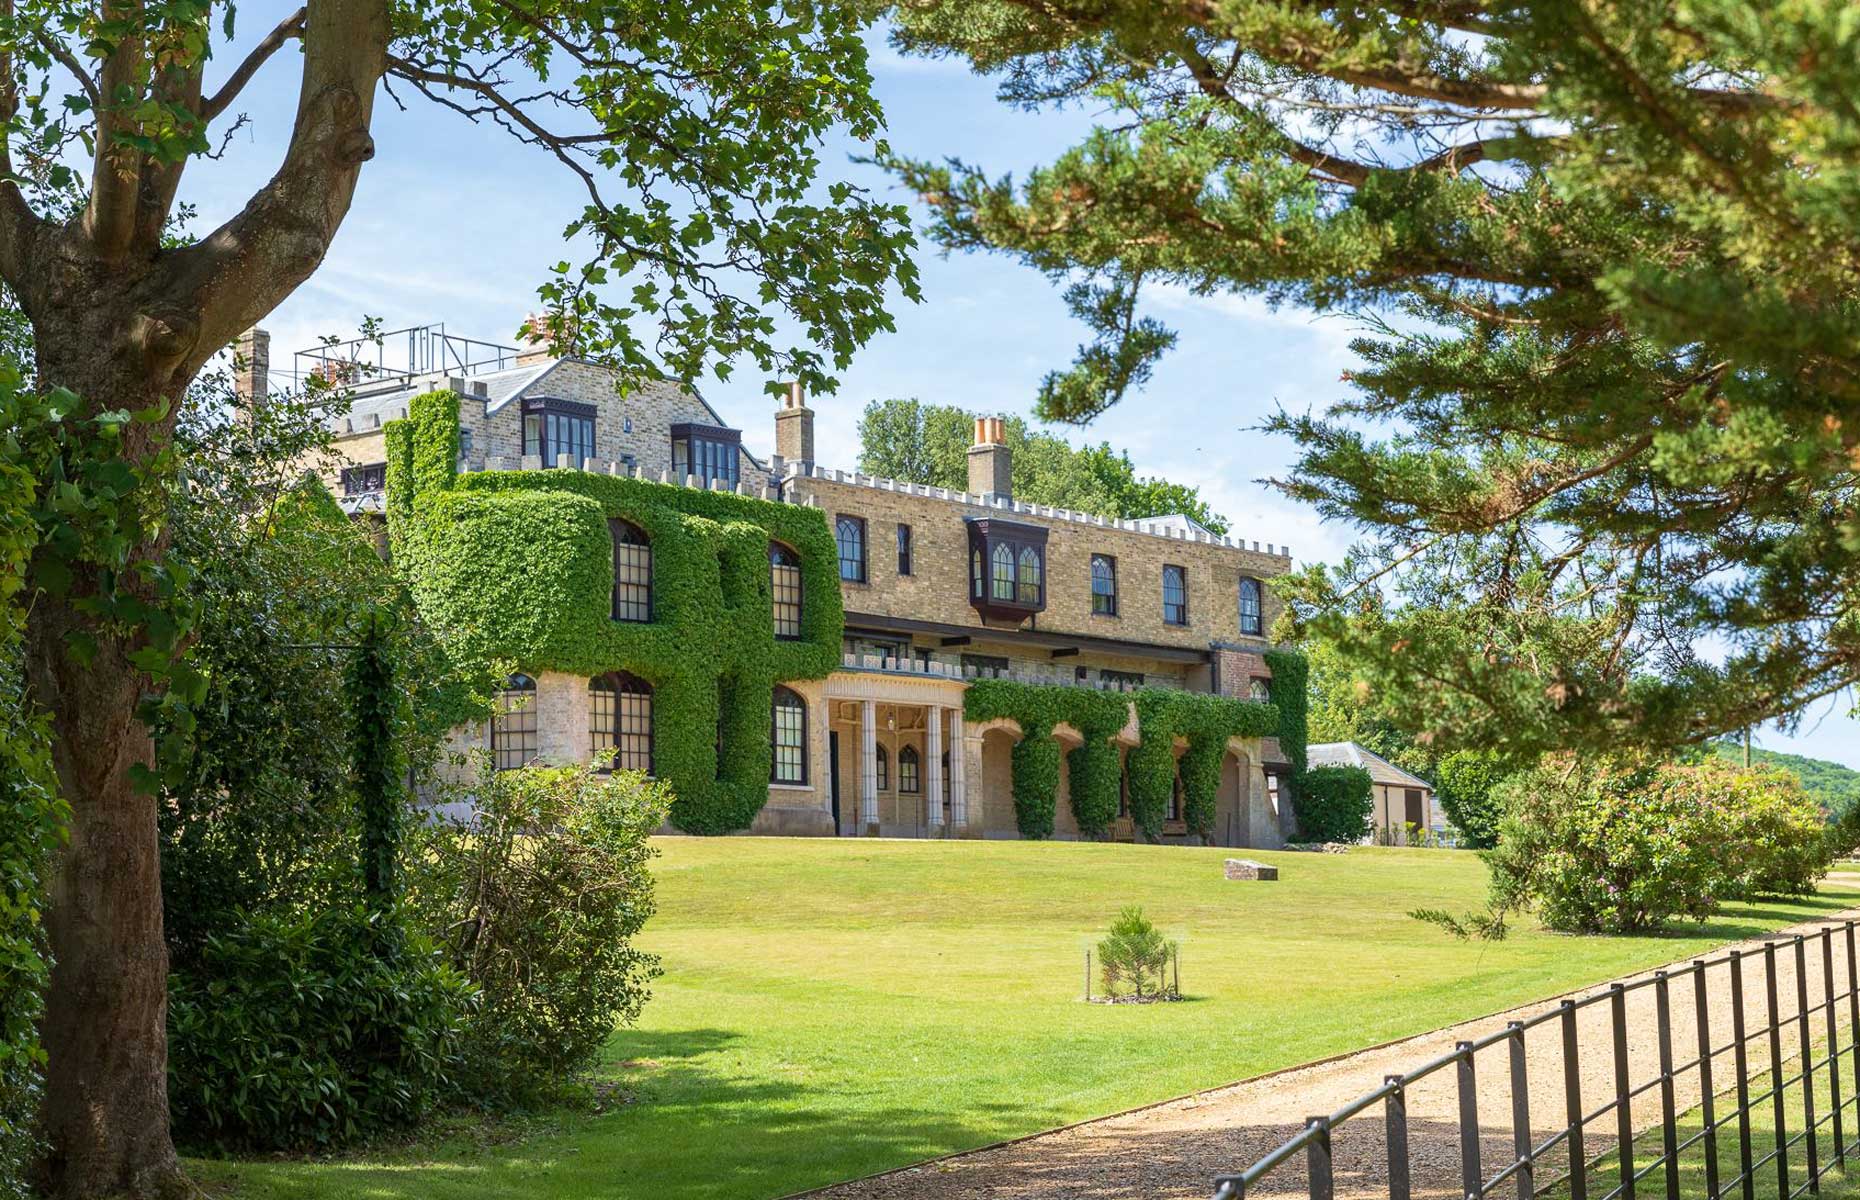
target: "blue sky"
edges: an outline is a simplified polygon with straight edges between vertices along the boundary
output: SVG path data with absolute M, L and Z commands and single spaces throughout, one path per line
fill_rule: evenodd
M 375 112 L 376 158 L 363 171 L 353 207 L 322 269 L 264 324 L 272 332 L 274 369 L 324 334 L 352 332 L 363 314 L 381 317 L 389 328 L 443 321 L 451 332 L 506 342 L 532 304 L 547 265 L 564 257 L 562 230 L 581 208 L 580 183 L 491 126 L 475 126 L 404 91 L 405 113 L 383 96 Z M 1158 367 L 1148 389 L 1070 438 L 1108 441 L 1129 451 L 1140 471 L 1194 484 L 1242 538 L 1288 545 L 1300 561 L 1335 559 L 1353 537 L 1254 482 L 1290 468 L 1290 445 L 1250 429 L 1275 408 L 1320 408 L 1345 394 L 1338 377 L 1350 364 L 1350 323 L 1237 296 L 1200 298 L 1177 292 L 1153 297 L 1153 311 L 1180 332 L 1178 346 Z M 902 396 L 985 411 L 1026 414 L 1042 374 L 1068 362 L 1082 335 L 1045 277 L 1001 258 L 971 255 L 946 258 L 925 247 L 918 255 L 925 301 L 892 305 L 898 329 L 871 342 L 842 376 L 836 395 L 815 397 L 820 461 L 850 470 L 857 460 L 856 419 L 868 400 Z M 1024 114 L 996 103 L 992 84 L 955 63 L 905 59 L 874 42 L 873 64 L 894 150 L 927 158 L 953 154 L 997 172 L 1019 171 L 1053 156 L 1090 125 L 1090 112 Z M 228 216 L 277 165 L 296 96 L 291 57 L 281 53 L 239 105 L 251 115 L 220 161 L 193 166 L 184 196 L 198 205 L 202 229 Z M 760 454 L 773 447 L 772 408 L 753 363 L 741 363 L 732 381 L 704 385 L 704 394 Z M 1766 729 L 1757 743 L 1860 765 L 1860 730 L 1844 698 L 1811 715 L 1796 738 Z M 825 168 L 904 200 L 884 175 L 850 161 L 854 146 L 828 147 Z M 281 3 L 240 5 L 240 44 L 256 40 L 287 10 Z

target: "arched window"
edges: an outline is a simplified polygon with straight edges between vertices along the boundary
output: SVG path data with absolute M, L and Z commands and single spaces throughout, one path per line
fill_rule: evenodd
M 614 582 L 612 616 L 615 620 L 633 622 L 649 622 L 652 618 L 652 551 L 649 539 L 641 529 L 623 520 L 613 519 L 609 522 L 613 546 Z
M 591 755 L 610 763 L 611 769 L 636 771 L 646 774 L 653 773 L 652 685 L 627 672 L 616 672 L 590 679 L 590 733 Z
M 1090 562 L 1092 602 L 1091 611 L 1094 615 L 1117 616 L 1117 599 L 1115 558 L 1105 555 L 1092 555 Z
M 520 673 L 511 676 L 496 695 L 490 733 L 494 767 L 498 770 L 521 768 L 534 759 L 538 752 L 538 724 L 536 706 L 536 684 L 530 677 Z
M 1018 584 L 1019 592 L 1018 601 L 1023 604 L 1036 604 L 1040 602 L 1042 583 L 1042 572 L 1039 554 L 1031 546 L 1024 546 L 1019 550 Z
M 985 575 L 982 551 L 978 548 L 973 551 L 971 568 L 972 582 L 972 596 L 978 600 L 984 595 Z
M 777 686 L 774 690 L 771 712 L 771 740 L 773 751 L 771 773 L 772 783 L 806 784 L 807 709 L 804 700 L 789 688 Z
M 1184 625 L 1188 624 L 1186 581 L 1184 568 L 1174 565 L 1164 565 L 1162 575 L 1163 616 L 1166 624 L 1175 625 Z
M 918 752 L 914 746 L 906 745 L 899 749 L 898 762 L 899 792 L 909 794 L 920 793 L 920 761 Z
M 1183 810 L 1183 782 L 1179 759 L 1176 766 L 1168 812 L 1166 819 L 1170 821 L 1180 821 L 1184 819 Z
M 992 595 L 995 600 L 1013 601 L 1015 597 L 1015 574 L 1014 555 L 1012 549 L 1004 543 L 998 543 L 992 550 Z
M 774 635 L 779 639 L 794 640 L 800 639 L 803 608 L 803 586 L 800 562 L 795 551 L 779 542 L 771 542 L 769 546 L 773 600 Z
M 1254 701 L 1266 702 L 1271 700 L 1270 684 L 1267 680 L 1255 677 L 1251 680 L 1249 686 L 1249 698 Z
M 848 581 L 865 582 L 867 578 L 865 535 L 865 522 L 863 518 L 841 515 L 836 522 L 836 537 L 841 578 Z
M 889 790 L 889 759 L 887 750 L 884 746 L 878 745 L 875 752 L 876 776 L 876 786 L 879 791 Z
M 1239 630 L 1242 634 L 1259 635 L 1262 631 L 1262 595 L 1259 581 L 1249 578 L 1241 578 L 1239 585 Z

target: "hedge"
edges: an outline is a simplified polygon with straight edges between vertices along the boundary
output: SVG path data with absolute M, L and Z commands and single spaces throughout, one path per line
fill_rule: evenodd
M 1268 737 L 1281 729 L 1281 715 L 1275 704 L 1161 689 L 1141 689 L 1129 695 L 1058 685 L 1034 685 L 1005 680 L 979 680 L 968 686 L 964 714 L 971 722 L 1010 718 L 1019 724 L 1022 735 L 1013 752 L 1013 793 L 1021 835 L 1038 839 L 1052 836 L 1058 783 L 1059 749 L 1051 734 L 1058 724 L 1070 725 L 1084 741 L 1067 755 L 1073 812 L 1083 837 L 1104 837 L 1110 830 L 1119 809 L 1120 775 L 1117 748 L 1109 740 L 1127 724 L 1133 704 L 1139 723 L 1139 742 L 1125 756 L 1131 813 L 1136 826 L 1151 842 L 1159 839 L 1176 777 L 1175 739 L 1184 738 L 1188 746 L 1181 759 L 1185 816 L 1190 832 L 1211 839 L 1224 750 L 1229 737 Z
M 671 821 L 686 832 L 713 834 L 747 828 L 766 801 L 771 767 L 770 714 L 773 687 L 779 682 L 823 678 L 839 665 L 843 617 L 835 542 L 820 510 L 738 495 L 574 470 L 457 473 L 458 397 L 443 390 L 414 398 L 407 419 L 387 424 L 387 514 L 392 551 L 426 620 L 465 662 L 592 676 L 625 669 L 654 687 L 654 772 L 675 791 Z M 643 623 L 611 621 L 612 518 L 626 519 L 647 533 L 653 554 L 653 621 Z M 805 601 L 799 640 L 774 638 L 768 549 L 771 539 L 793 548 L 800 561 Z
M 1300 836 L 1306 841 L 1355 843 L 1367 833 L 1373 805 L 1373 781 L 1368 771 L 1362 767 L 1337 765 L 1311 768 L 1298 777 L 1295 806 Z

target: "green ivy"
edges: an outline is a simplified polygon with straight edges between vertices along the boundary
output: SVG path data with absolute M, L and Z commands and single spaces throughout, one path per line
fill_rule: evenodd
M 675 792 L 671 820 L 687 833 L 723 833 L 748 827 L 767 799 L 771 765 L 770 714 L 773 687 L 779 682 L 823 678 L 839 665 L 843 618 L 835 542 L 820 510 L 736 495 L 572 470 L 456 473 L 458 396 L 444 390 L 414 398 L 407 419 L 386 426 L 388 522 L 395 561 L 407 577 L 424 618 L 465 662 L 513 664 L 526 672 L 557 671 L 589 677 L 625 669 L 654 688 L 654 766 Z M 653 552 L 653 621 L 638 624 L 610 620 L 612 585 L 611 518 L 626 519 L 647 533 Z M 768 544 L 772 538 L 794 549 L 800 559 L 805 602 L 799 640 L 774 638 Z
M 1176 775 L 1175 738 L 1186 738 L 1188 749 L 1181 759 L 1188 828 L 1204 838 L 1212 837 L 1222 758 L 1229 737 L 1267 737 L 1281 730 L 1280 710 L 1273 704 L 1161 689 L 1141 689 L 1129 695 L 1065 686 L 1034 685 L 1005 680 L 978 680 L 970 685 L 965 696 L 965 717 L 976 722 L 1010 717 L 1020 725 L 1022 736 L 1013 753 L 1013 791 L 1020 833 L 1029 838 L 1051 837 L 1058 784 L 1059 744 L 1051 737 L 1055 727 L 1065 723 L 1079 732 L 1084 742 L 1068 754 L 1071 803 L 1082 836 L 1101 837 L 1108 833 L 1119 808 L 1120 775 L 1117 751 L 1110 739 L 1125 726 L 1133 703 L 1139 720 L 1139 743 L 1126 755 L 1132 818 L 1150 841 L 1159 838 Z
M 1272 674 L 1272 697 L 1280 713 L 1279 744 L 1282 754 L 1292 766 L 1295 779 L 1308 769 L 1308 686 L 1309 662 L 1303 651 L 1291 648 L 1267 650 L 1263 656 Z

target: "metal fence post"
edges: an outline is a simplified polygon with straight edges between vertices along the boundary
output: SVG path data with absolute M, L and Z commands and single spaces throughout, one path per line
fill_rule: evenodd
M 1534 1200 L 1534 1160 L 1529 1108 L 1529 1090 L 1524 1027 L 1521 1021 L 1508 1022 L 1510 1033 L 1510 1075 L 1514 1137 L 1514 1152 L 1519 1165 L 1516 1176 L 1518 1200 Z
M 1569 1181 L 1571 1200 L 1586 1200 L 1586 1153 L 1584 1148 L 1583 1125 L 1584 1117 L 1581 1098 L 1581 1077 L 1578 1054 L 1576 1007 L 1572 1000 L 1565 1000 L 1560 1003 L 1566 1109 L 1568 1128 Z
M 1855 1086 L 1856 1100 L 1860 1102 L 1860 971 L 1856 964 L 1855 922 L 1849 920 L 1845 925 L 1845 933 L 1847 968 L 1847 995 L 1849 1002 L 1849 1033 L 1852 1044 L 1853 1068 L 1851 1075 Z M 1860 1109 L 1856 1110 L 1856 1138 L 1860 1140 Z
M 1694 991 L 1702 1109 L 1706 1183 L 1708 1200 L 1718 1200 L 1720 1193 L 1720 1177 L 1717 1158 L 1716 1120 L 1711 1037 L 1707 996 L 1707 967 L 1704 960 L 1695 960 L 1692 966 L 1694 974 Z
M 1663 1137 L 1662 1155 L 1667 1200 L 1679 1200 L 1679 1175 L 1671 1029 L 1670 988 L 1667 973 L 1663 969 L 1655 974 L 1657 1037 L 1660 1077 L 1660 1095 Z
M 1787 1156 L 1787 1124 L 1782 1083 L 1783 1078 L 1775 952 L 1775 943 L 1767 940 L 1764 947 L 1765 980 L 1768 1011 L 1768 1036 L 1770 1055 L 1772 1108 L 1775 1124 L 1776 1162 L 1779 1198 L 1789 1196 Z
M 1806 975 L 1806 939 L 1799 934 L 1794 940 L 1797 1000 L 1798 1004 L 1797 1020 L 1801 1065 L 1806 1146 L 1806 1165 L 1809 1191 L 1818 1194 L 1820 1176 L 1813 1080 L 1813 1056 Z
M 1846 1151 L 1843 1129 L 1841 1087 L 1839 1068 L 1840 1054 L 1835 987 L 1832 960 L 1833 950 L 1832 927 L 1825 927 L 1822 931 L 1823 977 L 1826 1008 L 1827 1052 L 1830 1091 L 1829 1098 L 1835 1159 L 1844 1166 Z
M 1633 1139 L 1634 1134 L 1631 1110 L 1631 1091 L 1628 1055 L 1624 985 L 1616 983 L 1610 986 L 1615 1074 L 1618 1158 L 1620 1175 L 1619 1194 L 1622 1200 L 1633 1200 L 1635 1193 Z
M 1750 1117 L 1750 1104 L 1748 1078 L 1747 1040 L 1741 951 L 1731 950 L 1730 955 L 1734 1041 L 1734 1066 L 1736 1081 L 1741 1181 L 1744 1200 L 1754 1200 L 1754 1172 Z
M 1410 1177 L 1406 1101 L 1400 1075 L 1385 1076 L 1385 1084 L 1392 1088 L 1385 1101 L 1385 1114 L 1389 1193 L 1390 1200 L 1410 1200 Z
M 1483 1175 L 1480 1159 L 1480 1134 L 1478 1118 L 1473 1044 L 1469 1041 L 1460 1041 L 1455 1045 L 1460 1057 L 1457 1067 L 1461 1158 L 1462 1196 L 1473 1200 L 1483 1194 Z
M 1314 1131 L 1307 1143 L 1308 1193 L 1310 1200 L 1333 1200 L 1333 1170 L 1330 1117 L 1321 1115 L 1307 1118 L 1307 1127 Z

